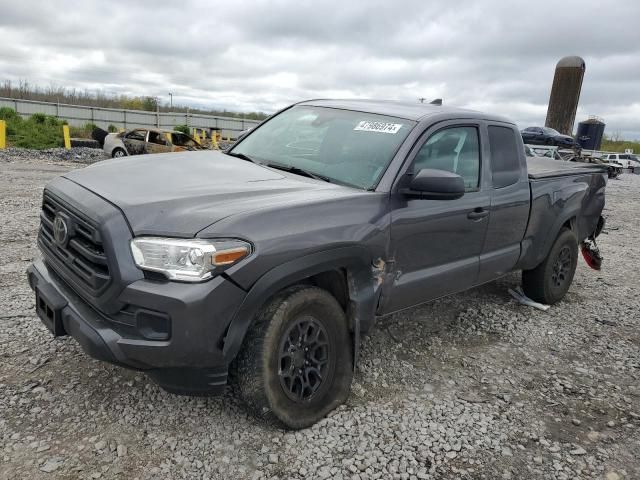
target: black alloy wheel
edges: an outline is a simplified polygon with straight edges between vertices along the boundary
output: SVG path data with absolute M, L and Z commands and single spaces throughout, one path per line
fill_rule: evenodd
M 295 320 L 283 337 L 280 346 L 280 360 L 279 371 L 280 383 L 286 395 L 291 399 L 297 402 L 309 401 L 321 387 L 324 379 L 331 367 L 331 352 L 328 335 L 325 327 L 314 318 L 309 316 L 304 316 Z
M 556 288 L 561 288 L 570 277 L 569 273 L 571 268 L 572 258 L 570 247 L 564 246 L 560 252 L 556 261 L 553 266 L 553 271 L 551 275 L 551 279 Z

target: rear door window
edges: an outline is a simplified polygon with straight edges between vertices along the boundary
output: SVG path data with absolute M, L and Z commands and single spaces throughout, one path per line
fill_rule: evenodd
M 502 188 L 516 183 L 520 178 L 522 168 L 520 162 L 518 145 L 516 139 L 514 130 L 508 127 L 496 126 L 488 126 L 491 157 L 491 166 L 494 188 Z

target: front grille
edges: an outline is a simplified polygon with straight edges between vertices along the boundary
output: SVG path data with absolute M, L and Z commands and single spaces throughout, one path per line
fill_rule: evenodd
M 89 219 L 49 194 L 45 192 L 40 216 L 41 220 L 41 226 L 39 236 L 40 244 L 43 252 L 59 275 L 64 279 L 81 286 L 92 296 L 97 296 L 107 288 L 111 279 L 107 259 L 99 229 Z M 57 216 L 62 218 L 69 231 L 64 242 L 57 241 L 54 234 L 54 222 Z

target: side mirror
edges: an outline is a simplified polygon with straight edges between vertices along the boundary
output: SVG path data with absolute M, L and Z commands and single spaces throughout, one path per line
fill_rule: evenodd
M 409 189 L 402 192 L 408 196 L 427 199 L 442 200 L 452 200 L 460 198 L 465 194 L 465 186 L 462 177 L 458 174 L 442 170 L 432 169 L 422 169 L 414 176 L 409 185 Z

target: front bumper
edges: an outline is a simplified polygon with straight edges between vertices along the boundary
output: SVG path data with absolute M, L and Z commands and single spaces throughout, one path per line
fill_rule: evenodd
M 37 261 L 27 269 L 29 284 L 36 293 L 38 315 L 56 335 L 71 335 L 91 357 L 128 368 L 145 371 L 162 387 L 175 393 L 196 394 L 220 394 L 226 385 L 229 360 L 223 354 L 225 335 L 229 324 L 246 295 L 244 291 L 221 276 L 200 284 L 152 281 L 145 279 L 135 281 L 124 288 L 116 300 L 126 306 L 116 314 L 107 315 L 95 309 L 68 287 L 64 281 L 42 261 Z

